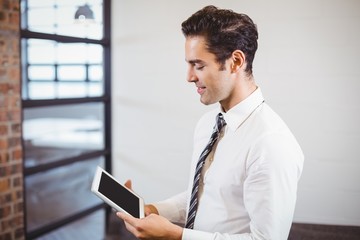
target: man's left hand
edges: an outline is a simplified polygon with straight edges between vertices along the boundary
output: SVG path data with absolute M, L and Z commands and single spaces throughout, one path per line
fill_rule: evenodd
M 142 240 L 181 240 L 182 236 L 182 228 L 172 223 L 165 218 L 161 216 L 155 214 L 151 214 L 141 219 L 136 218 L 128 214 L 121 212 L 116 212 L 118 217 L 124 220 L 126 228 L 130 232 L 136 237 Z

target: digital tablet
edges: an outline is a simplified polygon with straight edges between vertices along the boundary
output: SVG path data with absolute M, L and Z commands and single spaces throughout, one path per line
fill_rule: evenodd
M 144 202 L 142 198 L 126 187 L 122 184 L 117 181 L 114 177 L 98 166 L 92 184 L 91 191 L 117 211 L 121 211 L 131 215 L 137 218 L 144 218 Z

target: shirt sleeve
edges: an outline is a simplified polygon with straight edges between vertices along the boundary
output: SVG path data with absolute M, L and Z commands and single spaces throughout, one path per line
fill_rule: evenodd
M 293 137 L 286 134 L 276 133 L 265 135 L 255 142 L 249 153 L 246 172 L 246 178 L 244 184 L 244 203 L 250 218 L 250 232 L 262 237 L 254 239 L 277 239 L 286 240 L 288 236 L 291 226 L 296 202 L 297 188 L 297 184 L 302 170 L 303 158 L 302 151 Z
M 174 223 L 181 224 L 185 224 L 186 215 L 187 201 L 187 192 L 185 191 L 183 192 L 163 201 L 159 202 L 153 204 L 157 209 L 160 215 L 166 218 L 170 221 Z
M 260 240 L 260 239 L 264 240 L 265 238 L 260 237 L 262 236 L 257 236 L 253 233 L 236 234 L 230 235 L 231 234 L 214 233 L 210 233 L 201 231 L 186 229 L 184 229 L 183 232 L 182 240 Z

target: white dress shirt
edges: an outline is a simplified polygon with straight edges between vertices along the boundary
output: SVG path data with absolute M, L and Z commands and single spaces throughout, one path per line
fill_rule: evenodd
M 182 240 L 221 240 L 229 239 L 233 240 L 262 239 L 283 240 L 287 239 L 292 222 L 296 200 L 297 184 L 301 174 L 304 157 L 301 149 L 293 135 L 278 115 L 265 103 L 259 87 L 254 93 L 227 112 L 223 113 L 226 123 L 224 135 L 217 145 L 211 165 L 204 176 L 203 192 L 200 199 L 193 230 L 184 228 Z M 178 195 L 159 203 L 155 204 L 160 214 L 174 222 L 185 223 L 196 164 L 211 135 L 216 116 L 222 110 L 216 109 L 204 115 L 198 122 L 194 136 L 194 149 L 188 190 Z

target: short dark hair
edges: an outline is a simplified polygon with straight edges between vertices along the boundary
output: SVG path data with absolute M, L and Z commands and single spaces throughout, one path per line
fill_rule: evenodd
M 206 41 L 208 51 L 214 54 L 222 69 L 225 62 L 235 50 L 240 50 L 245 53 L 247 66 L 245 70 L 248 73 L 252 74 L 252 65 L 258 45 L 257 41 L 258 37 L 257 27 L 251 19 L 251 18 L 244 14 L 237 13 L 231 10 L 221 9 L 211 5 L 203 8 L 195 13 L 182 23 L 182 31 L 185 37 L 199 36 L 203 36 Z

